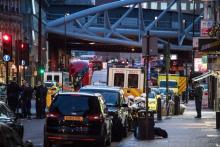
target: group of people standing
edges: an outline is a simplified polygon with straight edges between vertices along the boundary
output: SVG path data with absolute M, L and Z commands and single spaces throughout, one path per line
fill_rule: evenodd
M 11 81 L 10 84 L 7 85 L 7 102 L 11 110 L 16 114 L 20 111 L 18 110 L 21 109 L 22 115 L 21 117 L 26 118 L 31 118 L 31 100 L 34 98 L 36 101 L 35 105 L 36 111 L 36 118 L 38 118 L 40 119 L 45 117 L 46 99 L 47 92 L 47 88 L 39 81 L 37 85 L 33 88 L 28 82 L 23 80 L 22 84 L 20 87 L 15 81 Z

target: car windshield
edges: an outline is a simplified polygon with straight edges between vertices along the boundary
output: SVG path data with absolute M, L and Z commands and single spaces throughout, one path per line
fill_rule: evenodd
M 55 99 L 50 109 L 50 112 L 57 111 L 63 114 L 64 115 L 75 115 L 75 114 L 79 115 L 96 114 L 101 112 L 99 102 L 97 98 L 93 96 L 77 95 L 58 95 Z
M 50 88 L 56 84 L 52 83 L 45 83 L 45 86 L 48 88 Z
M 148 96 L 148 98 L 153 99 L 155 98 L 155 94 L 153 93 L 149 93 Z
M 160 93 L 159 89 L 155 88 L 151 88 L 151 91 L 155 92 L 156 94 L 160 94 Z
M 118 105 L 119 92 L 107 90 L 91 89 L 81 89 L 80 92 L 96 93 L 98 93 L 102 94 L 103 98 L 104 97 L 106 105 L 108 106 L 111 105 L 115 106 Z
M 165 88 L 161 89 L 159 89 L 161 94 L 167 95 L 166 94 L 167 92 Z M 172 92 L 169 88 L 168 90 L 168 94 L 173 94 L 173 90 Z
M 168 81 L 168 87 L 171 88 L 177 88 L 177 82 L 175 81 Z M 160 87 L 166 87 L 166 81 L 160 81 Z

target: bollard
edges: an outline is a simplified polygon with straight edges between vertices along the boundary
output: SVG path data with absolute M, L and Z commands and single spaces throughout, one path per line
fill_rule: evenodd
M 138 120 L 137 125 L 135 129 L 135 135 L 134 135 L 137 139 L 144 140 L 150 140 L 154 139 L 154 113 L 150 111 L 149 111 L 147 115 L 149 116 L 146 116 L 146 111 L 144 110 L 145 111 L 140 111 L 138 115 Z
M 161 104 L 161 98 L 158 98 L 157 101 L 157 119 L 158 121 L 162 120 L 161 113 L 162 109 Z
M 174 100 L 174 104 L 175 102 L 174 107 L 174 115 L 179 115 L 180 113 L 180 97 L 177 95 L 175 95 Z
M 220 127 L 220 112 L 216 112 L 216 129 L 219 129 Z

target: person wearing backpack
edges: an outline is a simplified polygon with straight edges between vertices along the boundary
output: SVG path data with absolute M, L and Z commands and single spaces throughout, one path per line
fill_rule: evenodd
M 201 118 L 201 114 L 202 102 L 203 89 L 199 84 L 199 82 L 195 82 L 194 84 L 195 86 L 194 91 L 195 103 L 197 114 L 198 115 L 194 118 Z

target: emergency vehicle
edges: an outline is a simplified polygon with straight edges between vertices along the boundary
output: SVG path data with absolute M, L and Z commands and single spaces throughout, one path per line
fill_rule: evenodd
M 108 85 L 111 86 L 116 86 L 124 88 L 125 96 L 132 95 L 135 97 L 140 96 L 143 90 L 144 80 L 144 74 L 140 68 L 129 68 L 125 67 L 125 68 L 110 67 L 108 70 Z
M 64 91 L 72 91 L 71 84 L 70 86 L 69 73 L 67 72 L 62 72 L 58 71 L 60 72 L 45 72 L 44 75 L 44 84 L 47 88 L 48 90 L 46 100 L 46 104 L 48 108 L 51 104 L 52 100 L 52 96 L 60 90 L 62 89 Z
M 187 77 L 185 76 L 181 76 L 177 74 L 168 74 L 168 85 L 169 89 L 173 90 L 175 92 L 173 93 L 179 94 L 181 95 L 184 90 L 185 92 L 187 85 Z M 166 74 L 160 74 L 158 77 L 158 83 L 159 87 L 164 88 L 166 88 Z

